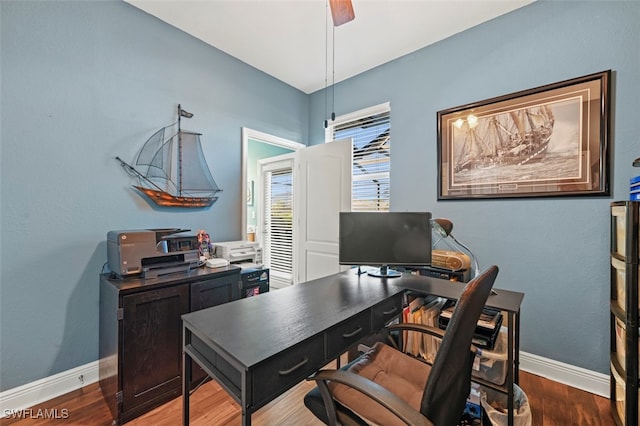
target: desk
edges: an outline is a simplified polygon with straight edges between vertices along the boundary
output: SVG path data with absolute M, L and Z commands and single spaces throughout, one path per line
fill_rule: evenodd
M 377 278 L 366 275 L 356 276 L 351 270 L 254 297 L 183 315 L 183 423 L 189 425 L 189 407 L 191 358 L 220 383 L 241 406 L 243 425 L 251 425 L 251 414 L 277 397 L 337 357 L 363 338 L 382 328 L 384 324 L 401 313 L 403 294 L 408 290 L 454 298 L 458 297 L 464 285 L 434 278 L 404 274 L 399 278 Z M 518 313 L 523 294 L 500 290 L 492 306 Z M 517 360 L 510 365 L 517 366 Z

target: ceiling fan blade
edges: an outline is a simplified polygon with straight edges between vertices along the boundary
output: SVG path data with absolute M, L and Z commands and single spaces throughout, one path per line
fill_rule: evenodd
M 352 20 L 356 17 L 355 16 L 351 0 L 329 0 L 332 16 L 334 26 L 339 26 Z

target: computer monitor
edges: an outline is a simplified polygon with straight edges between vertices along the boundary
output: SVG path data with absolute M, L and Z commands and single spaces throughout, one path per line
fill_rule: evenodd
M 427 212 L 341 212 L 339 220 L 339 261 L 340 265 L 364 266 L 363 265 L 380 267 L 377 271 L 369 271 L 369 275 L 388 277 L 401 275 L 396 271 L 390 270 L 388 266 L 429 266 L 431 262 L 431 213 Z

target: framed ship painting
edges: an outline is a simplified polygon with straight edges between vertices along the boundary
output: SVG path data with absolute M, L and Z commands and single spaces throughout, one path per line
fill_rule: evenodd
M 609 195 L 608 175 L 609 89 L 611 70 L 581 77 L 445 110 L 437 112 L 438 174 L 438 200 L 455 199 Z

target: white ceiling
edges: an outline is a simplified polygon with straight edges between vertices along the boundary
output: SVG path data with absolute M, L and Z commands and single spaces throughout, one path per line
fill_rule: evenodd
M 356 19 L 335 29 L 335 53 L 331 36 L 334 32 L 326 0 L 124 0 L 129 3 L 264 72 L 306 93 L 310 93 L 353 76 L 533 2 L 535 0 L 352 0 Z

